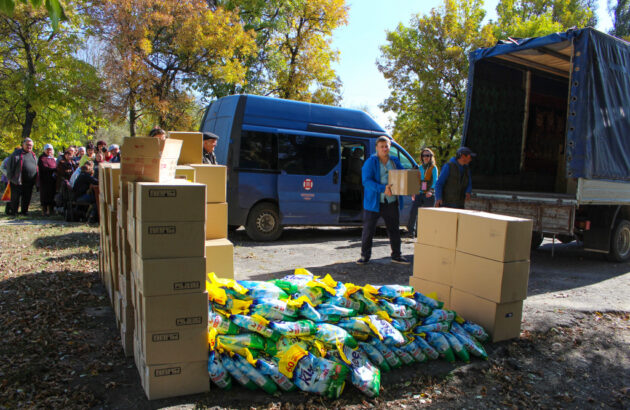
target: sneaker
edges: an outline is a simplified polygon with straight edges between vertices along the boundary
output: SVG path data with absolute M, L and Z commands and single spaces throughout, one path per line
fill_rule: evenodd
M 361 257 L 360 259 L 356 261 L 356 264 L 363 265 L 368 263 L 369 261 L 370 260 L 364 257 Z
M 398 257 L 395 258 L 393 257 L 392 256 L 391 261 L 394 263 L 396 263 L 404 265 L 409 265 L 410 263 L 407 259 L 402 256 Z

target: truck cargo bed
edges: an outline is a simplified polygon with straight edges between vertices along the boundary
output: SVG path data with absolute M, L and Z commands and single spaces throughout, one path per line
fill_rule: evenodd
M 471 200 L 466 202 L 466 208 L 524 218 L 533 219 L 533 231 L 551 233 L 572 235 L 573 231 L 577 201 L 574 195 L 515 191 L 474 190 Z

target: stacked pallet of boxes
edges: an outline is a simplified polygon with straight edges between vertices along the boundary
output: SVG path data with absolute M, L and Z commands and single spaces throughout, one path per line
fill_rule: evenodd
M 176 179 L 176 164 L 181 146 L 181 141 L 138 138 L 131 141 L 134 145 L 129 152 L 123 144 L 123 175 L 128 181 L 127 236 L 132 247 L 130 292 L 133 298 L 134 316 L 133 347 L 135 360 L 146 395 L 149 400 L 203 392 L 209 389 L 207 366 L 207 326 L 208 298 L 205 289 L 205 258 L 204 254 L 206 189 L 204 185 Z M 158 155 L 158 166 L 148 169 L 150 162 L 139 157 L 149 152 Z M 159 144 L 157 151 L 154 144 Z
M 106 163 L 101 165 L 99 172 L 99 200 L 100 222 L 102 234 L 102 240 L 101 245 L 103 256 L 103 266 L 102 279 L 115 312 L 117 320 L 119 320 L 119 311 L 116 298 L 119 289 L 118 278 L 118 267 L 119 247 L 117 229 L 117 200 L 119 193 L 117 187 L 112 187 L 112 180 L 117 179 L 120 174 L 120 164 L 112 164 Z
M 480 324 L 489 331 L 494 342 L 519 337 L 522 314 L 523 301 L 526 297 L 529 272 L 529 259 L 532 224 L 530 220 L 482 212 L 444 208 L 420 208 L 418 218 L 418 239 L 414 249 L 414 270 L 409 284 L 426 293 L 436 292 L 438 296 L 451 309 L 457 311 L 460 315 Z
M 227 238 L 227 218 L 228 206 L 226 200 L 226 167 L 219 165 L 210 165 L 202 164 L 203 146 L 203 134 L 198 132 L 169 132 L 169 138 L 182 140 L 182 150 L 178 163 L 178 173 L 183 177 L 189 177 L 191 173 L 189 168 L 193 170 L 192 174 L 196 182 L 206 185 L 207 189 L 205 246 L 206 254 L 206 273 L 214 272 L 218 276 L 224 278 L 234 278 L 233 255 L 233 245 Z

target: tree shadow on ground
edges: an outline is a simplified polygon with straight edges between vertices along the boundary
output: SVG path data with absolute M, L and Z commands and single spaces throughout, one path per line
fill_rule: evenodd
M 89 246 L 93 248 L 97 248 L 99 244 L 99 232 L 73 232 L 68 234 L 58 235 L 44 236 L 37 239 L 33 242 L 34 246 L 38 248 L 66 249 L 76 247 Z

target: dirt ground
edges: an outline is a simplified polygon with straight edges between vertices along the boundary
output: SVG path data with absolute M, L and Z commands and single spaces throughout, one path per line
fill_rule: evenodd
M 0 217 L 0 362 L 0 408 L 32 407 L 59 408 L 279 408 L 503 408 L 630 408 L 630 264 L 611 264 L 601 255 L 583 252 L 574 244 L 554 246 L 547 241 L 539 250 L 533 252 L 528 297 L 525 302 L 522 332 L 520 339 L 487 345 L 490 360 L 451 364 L 441 361 L 414 365 L 383 374 L 380 398 L 368 399 L 348 383 L 340 399 L 332 401 L 300 392 L 273 396 L 236 387 L 226 393 L 215 388 L 208 394 L 148 402 L 145 397 L 132 358 L 124 357 L 112 310 L 97 273 L 98 232 L 96 227 L 40 219 L 36 212 L 29 219 Z M 238 279 L 267 279 L 281 277 L 299 266 L 318 274 L 330 273 L 335 279 L 358 284 L 408 283 L 412 267 L 390 264 L 388 239 L 381 230 L 374 243 L 373 261 L 365 267 L 354 264 L 360 253 L 360 228 L 302 228 L 286 230 L 281 240 L 273 243 L 255 243 L 248 240 L 242 228 L 229 236 L 235 245 L 235 267 Z M 408 239 L 403 242 L 403 255 L 413 259 L 413 242 Z

